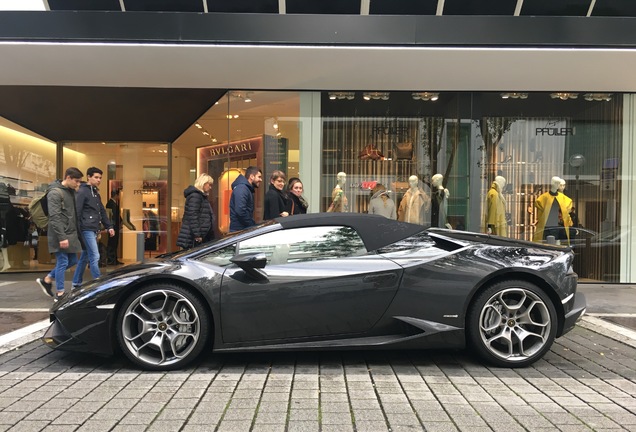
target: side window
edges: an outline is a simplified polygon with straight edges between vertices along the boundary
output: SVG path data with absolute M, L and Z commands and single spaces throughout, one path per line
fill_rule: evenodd
M 326 226 L 322 227 L 298 228 L 272 232 L 240 242 L 238 246 L 239 253 L 265 253 L 269 265 L 278 265 L 290 263 L 322 260 L 363 255 L 367 252 L 362 240 L 353 228 L 341 226 Z
M 231 264 L 230 260 L 236 253 L 236 245 L 233 244 L 231 245 L 213 252 L 204 256 L 200 258 L 200 261 L 219 266 L 223 267 L 227 266 Z

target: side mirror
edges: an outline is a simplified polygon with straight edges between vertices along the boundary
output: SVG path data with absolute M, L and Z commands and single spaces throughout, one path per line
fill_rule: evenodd
M 262 253 L 247 253 L 236 255 L 229 260 L 245 271 L 247 275 L 258 281 L 264 281 L 268 280 L 266 273 L 262 269 L 266 266 L 267 260 L 266 255 Z

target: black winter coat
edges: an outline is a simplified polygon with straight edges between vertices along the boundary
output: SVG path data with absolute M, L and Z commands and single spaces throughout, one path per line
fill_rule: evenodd
M 291 208 L 291 203 L 285 193 L 279 190 L 272 184 L 270 184 L 269 189 L 265 195 L 264 210 L 264 215 L 263 220 L 270 220 L 279 217 L 282 212 L 290 212 Z
M 177 246 L 184 248 L 190 248 L 195 246 L 195 238 L 202 238 L 202 243 L 214 239 L 214 234 L 213 227 L 215 222 L 215 218 L 210 204 L 206 195 L 201 191 L 193 186 L 190 186 L 184 190 L 185 202 L 185 208 L 181 228 L 178 235 Z
M 289 213 L 292 215 L 302 214 L 306 214 L 307 212 L 308 205 L 304 198 L 300 198 L 290 192 L 289 194 L 290 202 L 294 205 L 290 204 L 291 209 Z

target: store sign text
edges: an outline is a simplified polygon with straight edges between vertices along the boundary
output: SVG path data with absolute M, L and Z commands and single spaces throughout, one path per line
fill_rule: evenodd
M 568 136 L 566 135 L 574 136 L 574 128 L 535 128 L 535 135 L 540 136 L 538 135 L 545 136 L 543 135 L 554 136 Z
M 218 156 L 226 154 L 231 154 L 252 152 L 252 147 L 251 142 L 244 142 L 246 143 L 232 144 L 210 148 L 209 153 L 210 157 Z

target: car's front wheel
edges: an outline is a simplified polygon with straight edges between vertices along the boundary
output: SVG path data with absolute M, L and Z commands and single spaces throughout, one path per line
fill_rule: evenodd
M 119 311 L 116 324 L 118 342 L 124 354 L 133 362 L 144 369 L 151 370 L 170 370 L 180 368 L 194 360 L 201 352 L 207 342 L 210 330 L 208 313 L 200 300 L 188 290 L 176 285 L 164 284 L 157 284 L 140 288 L 126 299 Z
M 529 282 L 518 280 L 498 282 L 477 295 L 468 313 L 467 330 L 470 344 L 483 359 L 495 365 L 505 367 L 523 367 L 531 364 L 543 356 L 550 348 L 555 338 L 557 327 L 557 316 L 553 303 L 544 291 Z

